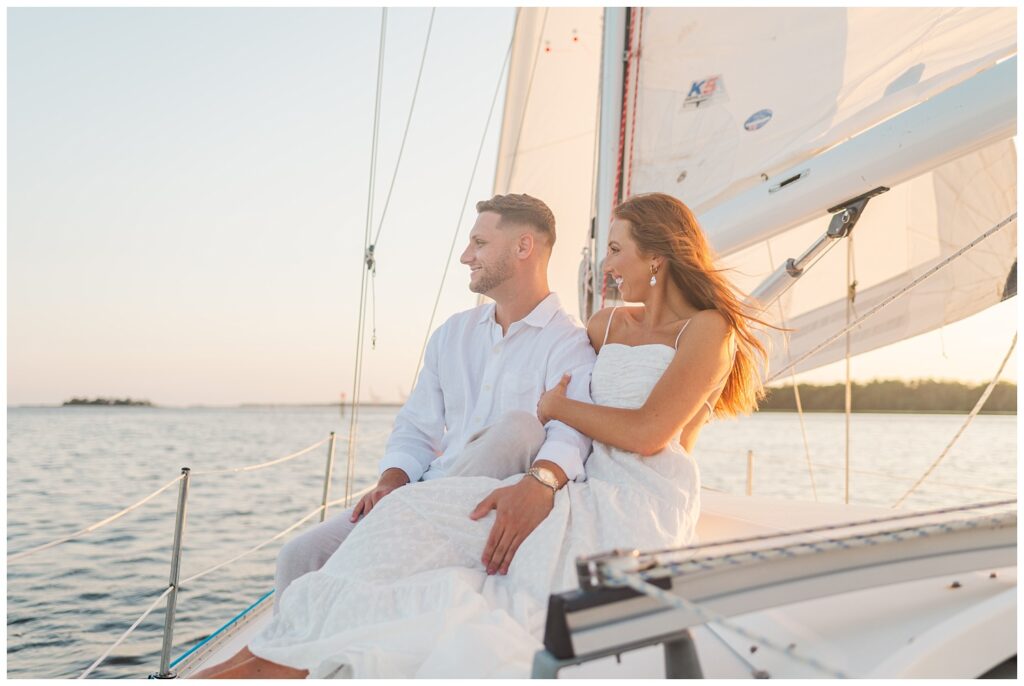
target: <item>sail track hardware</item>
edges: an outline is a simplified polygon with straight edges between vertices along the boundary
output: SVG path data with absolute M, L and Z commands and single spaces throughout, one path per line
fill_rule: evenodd
M 827 230 L 798 257 L 789 259 L 751 293 L 750 298 L 763 308 L 768 306 L 778 298 L 839 240 L 850 235 L 857 223 L 870 199 L 890 190 L 886 187 L 880 186 L 868 192 L 828 209 L 833 215 Z
M 810 175 L 810 169 L 804 169 L 799 172 L 770 187 L 769 189 L 769 193 L 775 193 Z
M 868 589 L 878 585 L 877 578 L 863 573 L 866 566 L 884 570 L 890 584 L 918 580 L 980 566 L 996 568 L 1014 564 L 1016 557 L 1016 510 L 963 519 L 943 516 L 974 510 L 1012 505 L 1017 501 L 1009 500 L 779 533 L 657 552 L 597 555 L 578 566 L 583 572 L 579 590 L 551 595 L 544 643 L 549 663 L 574 664 L 661 641 L 693 627 L 714 624 L 820 672 L 841 677 L 845 674 L 812 658 L 795 653 L 792 644 L 757 635 L 729 620 L 754 612 L 831 595 Z M 803 539 L 772 547 L 748 547 L 718 555 L 695 557 L 695 551 L 722 546 L 784 538 L 803 534 Z M 878 528 L 838 537 L 806 535 L 926 517 L 934 518 L 910 526 Z M 675 562 L 666 558 L 666 553 L 689 553 L 689 557 Z M 622 642 L 623 635 L 631 638 L 628 646 Z

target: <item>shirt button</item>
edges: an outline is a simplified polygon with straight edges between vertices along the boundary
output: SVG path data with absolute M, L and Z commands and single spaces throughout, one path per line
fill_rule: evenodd
M 491 389 L 491 385 L 487 384 L 489 385 L 485 385 L 484 388 L 485 391 L 490 391 Z

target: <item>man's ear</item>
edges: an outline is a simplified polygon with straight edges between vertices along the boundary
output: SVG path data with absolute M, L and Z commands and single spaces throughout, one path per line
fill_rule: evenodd
M 516 247 L 517 257 L 524 259 L 528 258 L 533 252 L 536 246 L 536 237 L 530 232 L 528 231 L 520 234 Z

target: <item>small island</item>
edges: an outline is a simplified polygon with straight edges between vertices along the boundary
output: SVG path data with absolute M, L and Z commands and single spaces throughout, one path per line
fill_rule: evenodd
M 148 400 L 134 400 L 130 398 L 119 399 L 98 397 L 91 399 L 75 397 L 62 403 L 62 406 L 107 406 L 130 407 L 153 407 L 153 404 Z

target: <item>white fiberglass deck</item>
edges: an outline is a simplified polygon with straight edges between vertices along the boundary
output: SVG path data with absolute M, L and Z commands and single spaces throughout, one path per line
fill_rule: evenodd
M 750 613 L 730 620 L 749 631 L 767 637 L 853 677 L 927 677 L 978 676 L 1016 653 L 1016 567 L 980 569 L 949 578 L 939 577 L 874 587 Z M 891 510 L 845 505 L 785 501 L 768 498 L 735 496 L 705 491 L 698 533 L 702 543 L 867 520 L 893 514 Z M 823 675 L 785 655 L 760 647 L 722 627 L 703 625 L 692 632 L 705 677 L 750 678 L 756 669 L 775 677 L 818 677 Z M 270 597 L 178 665 L 177 672 L 182 678 L 234 655 L 270 618 L 272 601 Z M 628 677 L 664 677 L 663 651 L 658 645 L 563 669 L 560 678 Z M 951 642 L 959 647 L 954 651 L 946 649 Z

